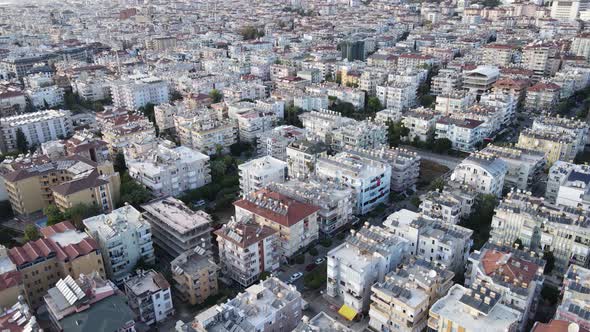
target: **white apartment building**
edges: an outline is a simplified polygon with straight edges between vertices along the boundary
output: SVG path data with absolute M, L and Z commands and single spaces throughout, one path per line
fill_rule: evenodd
M 523 192 L 518 191 L 509 193 L 503 201 L 496 207 L 494 216 L 492 221 L 491 240 L 495 242 L 506 243 L 513 243 L 519 238 L 524 246 L 535 252 L 552 251 L 555 258 L 555 273 L 563 273 L 571 263 L 582 266 L 587 266 L 590 261 L 590 231 L 588 227 L 589 220 L 584 211 L 555 206 L 544 202 L 542 198 L 535 197 Z
M 73 92 L 78 94 L 81 98 L 87 101 L 91 101 L 91 102 L 104 100 L 110 98 L 110 89 L 109 82 L 103 79 L 101 79 L 94 77 L 83 79 L 77 79 L 72 82 L 72 88 Z
M 486 66 L 479 66 L 475 69 L 463 72 L 462 84 L 464 89 L 471 91 L 478 94 L 481 94 L 491 89 L 499 77 L 500 72 L 498 68 L 494 66 L 484 65 Z
M 295 286 L 286 284 L 274 276 L 249 287 L 225 303 L 213 306 L 197 315 L 190 326 L 198 332 L 221 331 L 229 329 L 240 331 L 270 332 L 277 331 L 293 331 L 302 320 L 302 311 L 305 302 Z
M 349 188 L 335 183 L 322 181 L 314 178 L 311 178 L 304 181 L 293 179 L 284 183 L 276 184 L 272 184 L 269 188 L 273 191 L 302 202 L 315 205 L 319 207 L 318 216 L 318 222 L 319 230 L 323 235 L 328 237 L 334 234 L 343 227 L 350 224 L 354 221 L 355 197 L 354 192 Z
M 199 151 L 208 155 L 216 154 L 219 146 L 223 152 L 228 152 L 230 146 L 237 142 L 237 125 L 232 121 L 222 120 L 218 120 L 214 114 L 208 113 L 187 118 L 181 117 L 175 117 L 174 120 L 176 132 L 182 145 Z
M 279 246 L 278 251 L 281 256 L 282 261 L 285 261 L 293 256 L 317 240 L 319 236 L 318 216 L 319 206 L 296 200 L 283 194 L 266 189 L 262 189 L 243 196 L 244 198 L 234 202 L 236 218 L 238 220 L 251 218 L 258 224 L 269 227 L 277 231 L 279 236 Z
M 545 43 L 538 41 L 528 45 L 523 48 L 523 54 L 521 62 L 525 69 L 533 70 L 535 77 L 533 78 L 539 78 L 545 76 L 549 76 L 555 73 L 559 67 L 560 61 L 557 55 L 558 53 L 558 47 L 551 43 Z
M 454 194 L 452 190 L 445 190 L 443 191 L 435 190 L 426 193 L 420 197 L 421 203 L 419 207 L 420 209 L 420 213 L 429 218 L 442 220 L 444 222 L 455 225 L 459 223 L 462 218 L 469 216 L 469 213 L 474 202 L 463 198 L 462 196 Z
M 278 121 L 278 119 L 275 112 L 270 111 L 252 110 L 235 114 L 235 118 L 238 128 L 239 140 L 242 142 L 256 143 L 258 137 L 264 133 L 274 128 Z
M 324 109 L 318 111 L 313 111 L 301 114 L 299 117 L 310 138 L 318 139 L 324 142 L 329 142 L 329 138 L 331 137 L 333 131 L 347 124 L 356 123 L 356 120 L 342 116 L 337 112 Z
M 588 137 L 590 130 L 590 125 L 585 121 L 572 118 L 560 117 L 556 117 L 548 115 L 542 115 L 534 119 L 532 130 L 540 132 L 552 132 L 564 135 L 572 135 L 575 139 L 573 149 L 576 153 L 584 151 L 584 147 L 588 142 Z
M 383 106 L 389 109 L 400 111 L 404 111 L 416 105 L 416 99 L 417 87 L 418 86 L 397 81 L 386 85 L 378 85 L 376 88 L 376 93 L 377 97 Z
M 358 313 L 368 312 L 371 299 L 371 286 L 377 282 L 382 282 L 386 274 L 395 269 L 407 254 L 408 241 L 392 234 L 383 228 L 366 224 L 357 233 L 353 230 L 345 242 L 328 252 L 327 275 L 327 285 L 326 294 Z
M 445 115 L 449 115 L 458 114 L 465 111 L 476 102 L 476 96 L 474 93 L 464 90 L 452 90 L 452 91 L 441 93 L 436 96 L 435 111 Z
M 192 210 L 181 201 L 172 197 L 164 197 L 142 205 L 144 219 L 150 223 L 154 243 L 169 255 L 174 258 L 198 246 L 204 250 L 209 250 L 211 247 L 211 231 L 212 217 L 204 211 L 200 210 L 196 211 Z
M 124 149 L 125 159 L 129 175 L 152 191 L 156 195 L 179 195 L 185 191 L 201 187 L 211 182 L 209 157 L 193 149 L 183 146 L 176 147 L 175 143 L 168 141 L 162 141 L 152 138 L 147 138 L 148 142 L 134 142 L 128 147 Z
M 579 17 L 581 11 L 587 10 L 589 7 L 587 1 L 582 0 L 568 1 L 558 0 L 552 2 L 550 16 L 553 19 L 570 22 L 576 21 Z
M 437 301 L 431 308 L 429 313 L 428 326 L 429 331 L 443 332 L 451 330 L 470 332 L 483 331 L 514 331 L 518 328 L 521 315 L 519 311 L 501 303 L 501 295 L 482 285 L 475 283 L 469 289 L 458 284 L 453 285 L 445 296 Z
M 549 171 L 546 190 L 545 197 L 555 204 L 567 207 L 586 209 L 590 207 L 590 166 L 586 165 L 578 165 L 571 163 L 561 161 L 557 161 L 552 166 Z
M 257 281 L 261 273 L 265 271 L 271 272 L 279 268 L 280 262 L 280 254 L 278 251 L 280 245 L 279 233 L 275 230 L 269 227 L 260 225 L 247 218 L 237 221 L 232 217 L 230 221 L 214 232 L 217 237 L 217 241 L 219 250 L 219 260 L 223 274 L 232 279 L 241 285 L 246 287 Z
M 130 76 L 125 79 L 113 82 L 110 88 L 113 105 L 118 108 L 125 108 L 131 110 L 135 110 L 148 104 L 158 105 L 169 102 L 169 87 L 167 82 L 157 77 L 137 76 Z
M 372 70 L 364 70 L 361 75 L 359 79 L 359 89 L 366 91 L 369 96 L 373 96 L 376 95 L 376 89 L 378 85 L 382 85 L 387 79 L 387 70 L 378 70 L 374 69 Z
M 222 89 L 222 93 L 225 101 L 230 102 L 235 102 L 240 101 L 245 99 L 254 100 L 262 99 L 266 98 L 266 91 L 267 87 L 260 83 L 254 83 L 250 82 L 246 83 L 240 83 L 234 83 Z
M 289 177 L 302 179 L 306 178 L 315 173 L 315 170 L 317 159 L 321 157 L 326 158 L 327 156 L 328 146 L 321 142 L 315 141 L 303 140 L 291 143 L 287 148 L 287 160 Z
M 587 290 L 590 286 L 590 270 L 576 265 L 571 265 L 565 274 L 561 291 L 563 295 L 555 314 L 554 320 L 563 320 L 572 323 L 568 325 L 569 329 L 590 330 L 590 323 L 588 307 L 590 303 Z
M 88 234 L 95 239 L 100 246 L 106 271 L 109 278 L 119 285 L 133 272 L 137 263 L 141 261 L 152 265 L 155 261 L 153 245 L 151 237 L 152 236 L 150 224 L 144 219 L 140 212 L 130 205 L 126 205 L 107 214 L 103 214 L 83 220 L 83 222 Z
M 390 232 L 409 241 L 408 248 L 410 255 L 414 255 L 419 258 L 454 272 L 455 274 L 462 273 L 470 251 L 473 242 L 471 238 L 473 231 L 461 226 L 445 223 L 440 220 L 427 218 L 403 208 L 387 217 L 383 224 Z
M 327 109 L 329 105 L 329 100 L 327 94 L 301 94 L 293 96 L 293 105 L 305 111 L 318 111 L 323 109 Z
M 441 95 L 449 94 L 460 89 L 462 85 L 462 73 L 453 69 L 440 69 L 438 74 L 432 78 L 431 83 L 431 93 L 436 96 Z
M 375 283 L 371 288 L 372 293 L 369 314 L 369 326 L 376 331 L 420 332 L 426 329 L 427 325 L 429 309 L 438 299 L 445 295 L 453 284 L 454 273 L 437 267 L 433 264 L 422 260 L 413 259 L 386 275 L 384 281 Z
M 161 132 L 166 130 L 175 129 L 175 117 L 187 118 L 191 118 L 197 116 L 199 112 L 202 112 L 202 110 L 198 108 L 194 108 L 189 106 L 185 104 L 179 104 L 175 105 L 167 103 L 163 103 L 154 107 L 154 114 L 155 122 Z
M 484 122 L 468 118 L 450 117 L 445 116 L 437 120 L 435 128 L 435 139 L 447 139 L 451 141 L 453 149 L 465 152 L 472 152 L 476 150 L 479 145 L 483 142 L 484 136 Z
M 385 125 L 369 120 L 365 120 L 347 124 L 334 130 L 331 135 L 331 146 L 333 150 L 340 151 L 357 148 L 366 149 L 376 149 L 388 145 L 388 129 Z
M 544 153 L 539 151 L 529 150 L 517 147 L 504 147 L 491 144 L 485 147 L 481 152 L 492 155 L 504 161 L 508 168 L 504 181 L 504 187 L 512 187 L 523 190 L 529 190 L 538 177 L 544 170 L 546 163 L 546 158 Z
M 519 331 L 525 331 L 529 320 L 534 319 L 544 281 L 543 273 L 546 262 L 536 253 L 513 248 L 509 246 L 499 245 L 488 242 L 478 251 L 474 251 L 470 256 L 465 275 L 465 286 L 469 287 L 473 283 L 485 284 L 488 288 L 492 289 L 501 296 L 500 302 L 521 312 Z
M 377 112 L 375 116 L 375 121 L 382 124 L 388 124 L 389 122 L 393 123 L 397 123 L 401 121 L 402 119 L 402 112 L 398 110 L 390 109 L 384 109 L 384 110 Z
M 491 154 L 477 152 L 472 154 L 455 167 L 451 175 L 450 180 L 472 188 L 476 191 L 482 194 L 490 194 L 501 198 L 505 177 L 508 171 L 508 167 L 504 161 Z
M 573 161 L 577 154 L 578 140 L 574 132 L 565 132 L 545 131 L 535 130 L 531 128 L 527 128 L 521 131 L 516 146 L 521 148 L 539 151 L 545 154 L 547 159 L 547 164 L 550 165 L 559 160 L 568 161 Z
M 590 34 L 586 33 L 582 33 L 573 38 L 572 43 L 570 47 L 570 51 L 577 56 L 582 56 L 587 59 L 590 59 Z
M 410 110 L 405 113 L 402 120 L 403 126 L 409 129 L 409 134 L 407 138 L 410 141 L 418 140 L 422 141 L 426 141 L 434 134 L 437 120 L 442 116 L 438 113 L 431 109 L 421 107 L 419 108 Z
M 240 184 L 241 194 L 245 195 L 264 188 L 273 183 L 281 183 L 286 181 L 287 175 L 287 162 L 268 156 L 265 156 L 243 163 L 238 166 L 240 179 Z
M 317 176 L 324 180 L 340 183 L 354 190 L 356 198 L 356 204 L 355 213 L 360 214 L 365 214 L 369 212 L 378 205 L 388 200 L 391 186 L 391 165 L 349 152 L 341 152 L 334 156 L 325 158 L 318 158 L 315 169 Z
M 42 87 L 31 89 L 27 89 L 25 93 L 29 99 L 31 104 L 38 109 L 42 109 L 47 107 L 51 108 L 59 106 L 64 104 L 64 89 L 55 85 L 50 86 Z
M 534 85 L 528 88 L 526 92 L 525 104 L 525 108 L 529 110 L 538 111 L 552 111 L 559 101 L 560 98 L 561 88 L 558 84 L 543 82 L 539 82 Z
M 481 95 L 480 100 L 480 105 L 481 105 L 493 108 L 498 112 L 502 114 L 501 119 L 501 124 L 507 126 L 512 124 L 516 117 L 516 113 L 518 102 L 514 95 L 507 92 L 503 92 L 498 90 L 495 90 Z
M 492 43 L 484 46 L 483 51 L 482 63 L 492 65 L 503 67 L 511 65 L 516 56 L 517 51 L 515 46 L 507 44 L 496 43 Z
M 127 296 L 129 306 L 134 312 L 139 319 L 138 320 L 148 325 L 156 324 L 170 317 L 174 314 L 174 309 L 171 294 L 170 285 L 162 274 L 153 270 L 145 271 L 139 270 L 136 274 L 124 282 L 125 295 Z
M 0 139 L 3 151 L 14 151 L 17 147 L 17 131 L 22 131 L 27 141 L 29 147 L 36 146 L 45 142 L 67 137 L 73 133 L 73 126 L 70 112 L 65 110 L 47 110 L 8 117 L 0 118 L 0 128 L 2 136 Z
M 283 161 L 287 161 L 287 147 L 293 142 L 301 141 L 305 139 L 305 129 L 289 125 L 282 125 L 273 128 L 266 132 L 259 135 L 257 145 L 258 154 L 262 156 L 269 156 Z

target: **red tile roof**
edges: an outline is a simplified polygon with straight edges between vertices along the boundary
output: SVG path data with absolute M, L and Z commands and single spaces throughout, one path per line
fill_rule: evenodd
M 546 91 L 558 91 L 560 90 L 560 86 L 556 84 L 552 83 L 546 83 L 540 82 L 527 89 L 527 91 L 531 92 Z
M 529 284 L 533 281 L 539 267 L 537 264 L 513 256 L 509 253 L 493 250 L 487 250 L 480 260 L 485 274 L 488 275 L 496 274 L 508 278 L 507 282 L 512 282 L 515 280 Z
M 552 320 L 548 323 L 546 323 L 536 322 L 534 326 L 533 327 L 532 332 L 568 332 L 568 327 L 571 323 L 567 321 L 561 320 Z
M 287 227 L 294 225 L 303 219 L 315 213 L 319 210 L 319 207 L 309 204 L 297 201 L 289 197 L 276 192 L 273 192 L 267 189 L 262 189 L 252 194 L 252 197 L 259 197 L 263 200 L 277 201 L 285 206 L 287 212 L 283 214 L 261 206 L 252 201 L 252 199 L 243 199 L 233 202 L 235 206 L 242 208 L 252 213 L 273 221 Z
M 20 271 L 13 270 L 15 271 L 10 271 L 0 275 L 0 291 L 14 287 L 22 283 L 22 277 Z

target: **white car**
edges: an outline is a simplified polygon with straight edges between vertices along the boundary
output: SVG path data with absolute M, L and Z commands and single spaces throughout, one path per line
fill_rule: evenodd
M 321 258 L 317 258 L 315 261 L 315 264 L 318 265 L 322 264 L 325 260 L 325 258 L 323 257 L 319 257 Z
M 294 273 L 289 279 L 289 281 L 290 283 L 294 282 L 299 279 L 303 276 L 303 273 L 299 272 Z

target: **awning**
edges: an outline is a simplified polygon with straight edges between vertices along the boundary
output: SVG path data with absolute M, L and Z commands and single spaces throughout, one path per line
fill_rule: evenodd
M 350 321 L 351 321 L 356 317 L 357 313 L 354 309 L 345 304 L 339 309 L 338 313 L 345 318 Z

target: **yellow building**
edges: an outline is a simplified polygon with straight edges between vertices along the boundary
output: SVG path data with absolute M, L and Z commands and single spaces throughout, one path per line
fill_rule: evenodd
M 360 83 L 361 74 L 359 71 L 342 69 L 341 74 L 341 84 L 344 86 L 358 87 Z
M 8 170 L 4 172 L 3 176 L 10 203 L 15 213 L 22 215 L 28 215 L 40 211 L 47 206 L 55 203 L 62 211 L 79 203 L 91 205 L 95 204 L 104 210 L 111 211 L 118 199 L 120 183 L 120 178 L 118 173 L 114 171 L 112 163 L 107 161 L 99 164 L 83 157 L 74 155 L 57 160 L 51 160 L 45 156 L 30 159 L 13 161 Z
M 176 295 L 180 297 L 182 300 L 194 305 L 202 303 L 210 296 L 218 294 L 218 274 L 219 268 L 211 258 L 210 253 L 197 246 L 194 250 L 190 250 L 180 255 L 171 262 L 171 268 L 173 275 L 173 281 Z
M 548 166 L 552 165 L 555 161 L 559 160 L 571 162 L 575 157 L 576 151 L 575 142 L 573 138 L 567 135 L 562 135 L 555 133 L 545 133 L 529 129 L 525 129 L 520 135 L 516 147 L 539 151 L 546 153 L 547 161 Z
M 20 247 L 15 247 L 9 250 L 8 256 L 15 265 L 23 280 L 25 297 L 30 306 L 35 308 L 43 304 L 43 297 L 50 288 L 54 287 L 58 280 L 69 275 L 76 279 L 82 274 L 89 275 L 95 271 L 103 278 L 105 278 L 105 272 L 100 249 L 97 243 L 85 233 L 77 231 L 71 223 L 63 222 L 55 225 L 43 228 L 41 232 L 45 237 L 35 241 L 31 241 Z

